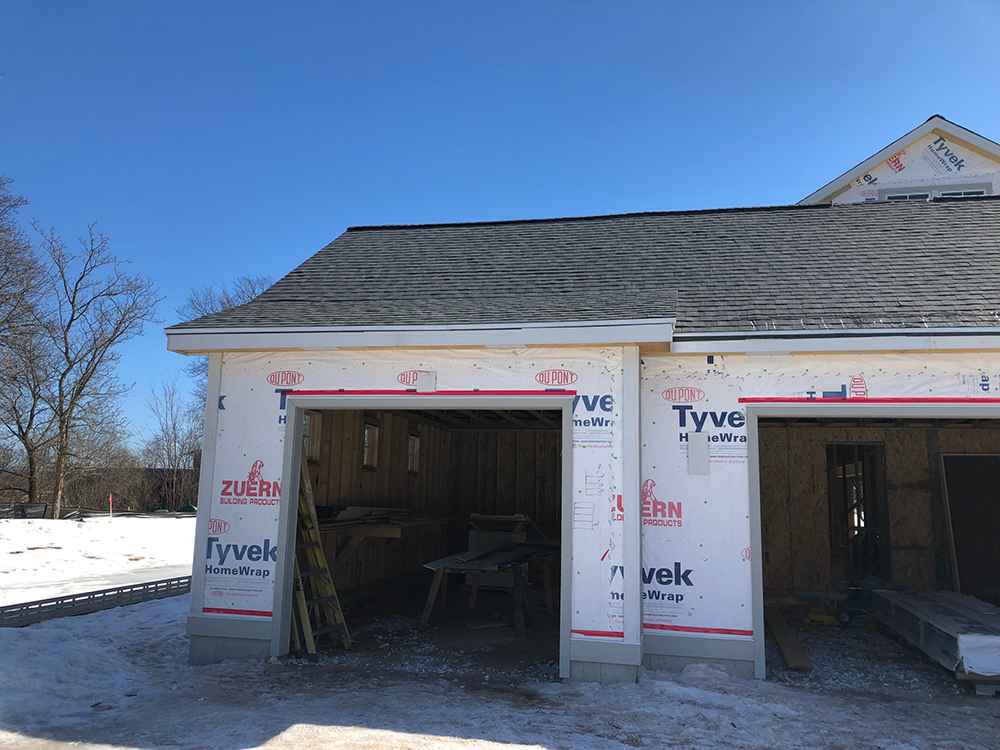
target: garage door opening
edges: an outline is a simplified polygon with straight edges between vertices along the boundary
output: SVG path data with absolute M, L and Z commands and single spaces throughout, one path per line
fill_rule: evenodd
M 985 419 L 966 420 L 763 418 L 757 420 L 765 619 L 771 639 L 767 662 L 772 675 L 791 680 L 794 672 L 812 674 L 808 679 L 822 682 L 824 668 L 831 679 L 848 667 L 877 681 L 887 664 L 912 670 L 899 679 L 928 679 L 946 691 L 955 682 L 937 666 L 926 672 L 932 661 L 977 684 L 993 683 L 1000 675 L 973 673 L 959 640 L 971 636 L 992 638 L 990 658 L 975 657 L 981 672 L 1000 660 L 1000 588 L 997 575 L 1000 561 L 1000 423 Z
M 422 659 L 430 670 L 486 669 L 558 676 L 560 623 L 560 547 L 563 495 L 563 411 L 548 409 L 338 409 L 304 411 L 302 459 L 310 477 L 323 552 L 334 581 L 352 641 L 351 654 L 379 660 Z M 338 632 L 316 644 L 331 653 L 341 648 Z M 300 529 L 295 553 L 301 569 L 308 567 Z

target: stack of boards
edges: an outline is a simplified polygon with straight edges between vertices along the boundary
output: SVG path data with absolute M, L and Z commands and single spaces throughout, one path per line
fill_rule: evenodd
M 993 695 L 1000 693 L 1000 608 L 973 597 L 955 592 L 912 593 L 884 590 L 872 592 L 873 612 L 880 622 L 955 674 L 958 679 L 972 682 L 978 694 Z

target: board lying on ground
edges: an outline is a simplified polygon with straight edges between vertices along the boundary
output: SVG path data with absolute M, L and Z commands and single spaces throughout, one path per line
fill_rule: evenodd
M 789 624 L 782 610 L 776 606 L 766 606 L 765 611 L 766 623 L 780 650 L 787 667 L 792 670 L 807 672 L 812 671 L 812 663 L 810 657 L 795 628 Z
M 120 586 L 88 592 L 77 593 L 0 607 L 0 627 L 20 627 L 56 618 L 86 614 L 126 605 L 186 594 L 190 591 L 191 576 L 176 577 Z
M 878 590 L 872 593 L 873 610 L 879 621 L 948 669 L 954 672 L 957 678 L 975 683 L 977 693 L 989 694 L 1000 691 L 1000 609 L 973 597 L 953 592 L 912 593 Z

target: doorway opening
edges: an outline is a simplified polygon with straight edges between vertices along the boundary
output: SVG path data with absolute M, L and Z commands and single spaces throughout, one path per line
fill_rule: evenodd
M 955 694 L 955 677 L 992 691 L 1000 677 L 1000 584 L 994 571 L 1000 570 L 1000 463 L 1000 423 L 990 419 L 922 419 L 885 417 L 843 418 L 768 415 L 756 415 L 764 614 L 769 637 L 767 659 L 769 674 L 783 680 L 836 689 L 849 670 L 856 689 L 880 690 L 888 672 L 943 696 Z M 994 656 L 986 660 L 963 645 L 982 638 L 990 639 Z
M 886 503 L 884 445 L 869 443 L 835 443 L 827 446 L 827 467 L 830 502 L 830 520 L 831 580 L 842 580 L 853 586 L 863 585 L 867 581 L 883 581 L 890 570 Z
M 312 486 L 322 546 L 352 638 L 351 658 L 363 658 L 389 666 L 400 659 L 421 659 L 430 671 L 489 670 L 499 674 L 556 678 L 560 669 L 562 525 L 565 493 L 563 411 L 559 409 L 395 408 L 351 409 L 308 409 L 304 413 L 301 455 Z M 332 654 L 340 649 L 336 634 L 320 646 Z

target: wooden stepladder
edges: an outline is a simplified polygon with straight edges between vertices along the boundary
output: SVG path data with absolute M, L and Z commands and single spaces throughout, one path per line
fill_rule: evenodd
M 298 502 L 297 537 L 294 578 L 294 612 L 292 634 L 293 647 L 300 651 L 304 648 L 307 655 L 312 656 L 316 654 L 316 643 L 319 638 L 339 634 L 345 648 L 351 648 L 351 638 L 322 543 L 316 510 L 313 489 L 307 463 L 302 461 Z

